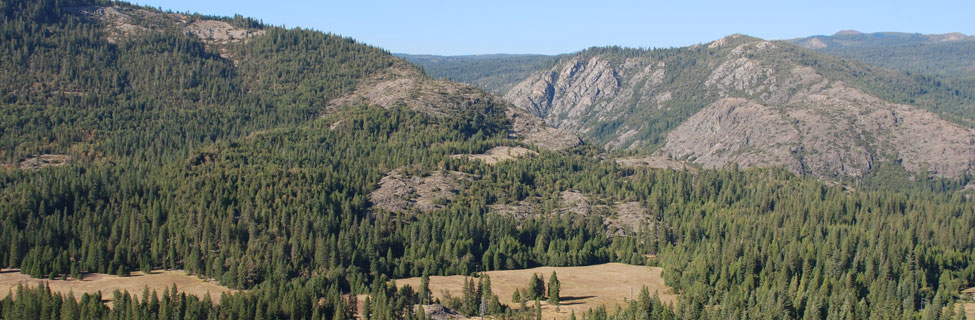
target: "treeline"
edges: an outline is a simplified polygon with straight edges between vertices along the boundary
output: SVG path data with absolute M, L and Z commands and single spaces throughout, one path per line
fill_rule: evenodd
M 77 299 L 69 293 L 54 292 L 45 284 L 32 287 L 18 286 L 11 295 L 0 301 L 0 318 L 7 319 L 169 319 L 355 319 L 360 313 L 355 295 L 343 294 L 339 287 L 321 277 L 275 284 L 253 292 L 221 295 L 218 304 L 209 294 L 199 297 L 180 292 L 175 284 L 168 290 L 154 291 L 145 289 L 140 293 L 121 292 L 116 290 L 106 297 L 100 292 L 93 294 L 84 293 Z M 364 307 L 365 319 L 418 319 L 415 305 L 417 297 L 408 286 L 399 290 L 394 286 L 379 281 L 369 293 L 372 298 Z M 109 297 L 112 302 L 104 303 Z

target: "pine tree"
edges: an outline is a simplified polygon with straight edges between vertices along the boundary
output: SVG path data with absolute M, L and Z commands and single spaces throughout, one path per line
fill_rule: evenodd
M 530 280 L 527 291 L 527 298 L 534 300 L 539 300 L 545 298 L 545 285 L 542 279 L 537 274 L 533 274 Z
M 560 282 L 558 279 L 555 271 L 553 271 L 548 282 L 548 304 L 558 307 L 560 300 Z
M 536 320 L 542 320 L 542 314 L 541 305 L 539 301 L 536 298 L 534 307 L 535 317 Z
M 429 274 L 425 272 L 422 277 L 419 289 L 420 304 L 431 304 L 431 295 L 429 287 Z

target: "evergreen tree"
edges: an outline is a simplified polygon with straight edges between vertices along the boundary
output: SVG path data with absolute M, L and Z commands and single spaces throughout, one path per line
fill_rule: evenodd
M 545 298 L 545 285 L 542 279 L 536 274 L 532 274 L 528 285 L 527 294 L 528 299 L 535 300 L 539 300 Z
M 558 306 L 560 299 L 560 283 L 558 279 L 555 271 L 553 271 L 549 279 L 548 284 L 548 303 L 551 305 Z

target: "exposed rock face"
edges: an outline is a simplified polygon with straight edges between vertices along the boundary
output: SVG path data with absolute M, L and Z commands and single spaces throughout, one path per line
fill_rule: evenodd
M 587 60 L 576 60 L 563 65 L 560 71 L 549 71 L 542 77 L 533 78 L 529 83 L 515 87 L 505 96 L 512 102 L 527 109 L 536 115 L 546 118 L 550 124 L 557 127 L 571 129 L 581 129 L 581 118 L 588 115 L 585 109 L 577 106 L 589 106 L 595 104 L 601 96 L 618 94 L 622 82 L 616 70 L 606 61 L 594 57 Z
M 642 156 L 619 158 L 615 159 L 616 163 L 622 166 L 631 167 L 641 167 L 676 170 L 684 170 L 692 172 L 696 171 L 696 168 L 688 165 L 687 163 L 671 159 L 664 156 L 657 156 L 652 155 L 648 156 Z
M 567 190 L 559 194 L 557 206 L 550 211 L 545 211 L 542 199 L 536 197 L 509 204 L 495 204 L 491 206 L 492 212 L 511 216 L 520 219 L 549 215 L 584 217 L 597 215 L 605 217 L 604 223 L 608 236 L 625 236 L 627 231 L 638 232 L 645 226 L 653 226 L 654 218 L 640 202 L 623 202 L 613 203 L 605 199 L 593 199 L 589 196 L 580 192 Z
M 797 173 L 806 173 L 822 177 L 863 177 L 883 158 L 898 159 L 909 172 L 921 172 L 926 168 L 929 174 L 946 177 L 956 177 L 969 171 L 975 155 L 975 133 L 946 121 L 929 112 L 911 106 L 888 103 L 838 82 L 829 81 L 808 67 L 794 67 L 789 78 L 775 82 L 765 82 L 747 89 L 772 93 L 764 99 L 723 98 L 703 109 L 671 132 L 660 152 L 671 158 L 691 160 L 709 168 L 726 166 L 735 163 L 743 167 L 779 165 Z M 740 83 L 718 82 L 712 84 L 720 91 Z M 714 73 L 735 74 L 749 67 L 741 65 L 737 70 L 719 69 Z M 769 90 L 768 86 L 778 86 L 781 90 Z
M 394 171 L 381 179 L 379 188 L 370 194 L 370 200 L 375 207 L 392 212 L 408 212 L 412 211 L 427 212 L 444 208 L 444 204 L 462 191 L 465 182 L 470 181 L 476 177 L 464 173 L 453 171 L 435 171 L 426 176 L 411 176 L 399 171 Z
M 646 59 L 636 59 L 624 65 L 622 69 L 614 66 L 608 61 L 598 56 L 586 59 L 574 59 L 529 78 L 514 87 L 505 95 L 505 99 L 541 118 L 554 127 L 580 132 L 587 132 L 586 123 L 594 121 L 610 121 L 618 119 L 625 104 L 611 98 L 633 94 L 633 88 L 625 87 L 621 75 L 626 69 L 645 64 Z M 664 70 L 647 65 L 640 75 L 647 79 L 636 79 L 636 81 L 647 80 L 653 85 L 662 81 Z M 645 97 L 649 100 L 669 100 L 669 94 L 659 97 Z
M 626 202 L 624 203 L 619 203 L 615 205 L 615 214 L 604 220 L 604 221 L 611 233 L 617 236 L 625 236 L 627 230 L 638 233 L 646 225 L 653 227 L 651 223 L 650 215 L 644 207 L 638 202 Z
M 575 214 L 584 216 L 588 216 L 592 212 L 593 208 L 588 197 L 581 193 L 573 191 L 563 191 L 560 196 L 561 196 L 560 206 L 558 210 L 560 214 Z
M 929 174 L 945 177 L 956 177 L 970 171 L 975 158 L 975 135 L 972 131 L 946 121 L 932 113 L 909 105 L 890 103 L 836 80 L 826 78 L 815 68 L 800 64 L 793 53 L 801 49 L 782 42 L 770 42 L 738 35 L 733 35 L 700 47 L 678 49 L 667 54 L 649 54 L 584 53 L 563 59 L 552 68 L 538 72 L 513 88 L 504 97 L 517 106 L 541 117 L 550 125 L 575 132 L 610 149 L 635 149 L 650 152 L 664 161 L 652 161 L 659 166 L 678 167 L 666 161 L 685 160 L 710 168 L 737 164 L 742 167 L 782 166 L 793 172 L 829 178 L 866 176 L 881 161 L 899 161 L 909 172 L 920 173 L 926 169 Z M 638 165 L 637 157 L 624 162 Z
M 491 165 L 508 160 L 537 155 L 537 152 L 521 147 L 498 146 L 493 148 L 482 154 L 466 154 L 454 155 L 455 158 L 466 158 L 483 161 L 487 164 Z
M 526 142 L 545 149 L 558 151 L 574 147 L 580 144 L 581 140 L 571 132 L 547 126 L 544 121 L 524 110 L 512 106 L 501 99 L 469 85 L 431 79 L 425 76 L 418 70 L 404 62 L 399 63 L 361 83 L 353 93 L 329 102 L 329 108 L 361 104 L 370 104 L 390 108 L 402 106 L 438 117 L 444 117 L 460 113 L 465 108 L 478 104 L 485 104 L 495 108 L 502 108 L 512 126 L 513 134 Z
M 48 167 L 57 167 L 67 165 L 71 161 L 72 157 L 67 155 L 47 154 L 43 154 L 35 157 L 27 158 L 19 163 L 19 168 L 22 170 L 36 170 Z
M 84 7 L 75 9 L 85 16 L 105 23 L 112 35 L 108 39 L 114 42 L 125 36 L 147 31 L 166 28 L 173 25 L 177 26 L 188 34 L 198 37 L 203 41 L 210 44 L 224 44 L 240 42 L 264 33 L 264 31 L 260 30 L 235 27 L 225 21 L 211 20 L 198 20 L 186 15 L 171 13 L 165 13 L 157 11 L 131 7 L 117 6 L 109 6 L 105 7 Z

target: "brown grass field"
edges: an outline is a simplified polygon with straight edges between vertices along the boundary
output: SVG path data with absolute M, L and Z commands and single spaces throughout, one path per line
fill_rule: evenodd
M 158 291 L 167 290 L 175 283 L 178 291 L 203 298 L 208 292 L 214 302 L 219 302 L 222 293 L 231 293 L 235 291 L 222 286 L 217 283 L 205 281 L 180 271 L 170 271 L 158 270 L 146 275 L 141 272 L 133 272 L 130 276 L 124 277 L 93 273 L 85 274 L 82 281 L 72 279 L 66 280 L 52 280 L 32 278 L 15 270 L 3 269 L 0 273 L 0 299 L 5 298 L 10 292 L 15 291 L 18 285 L 36 286 L 44 282 L 48 283 L 52 291 L 64 293 L 73 292 L 77 299 L 84 293 L 92 294 L 101 291 L 104 300 L 111 301 L 114 290 L 127 291 L 137 298 L 141 298 L 144 288 L 148 287 L 150 291 Z
M 661 268 L 612 263 L 580 267 L 542 267 L 530 269 L 497 271 L 484 272 L 491 277 L 492 289 L 502 303 L 516 309 L 520 306 L 510 301 L 515 288 L 526 288 L 532 273 L 539 274 L 546 283 L 553 270 L 556 272 L 561 283 L 561 301 L 560 312 L 556 312 L 555 307 L 542 302 L 543 319 L 568 319 L 573 310 L 578 317 L 588 309 L 605 304 L 611 313 L 614 306 L 629 300 L 631 296 L 637 298 L 643 286 L 647 287 L 652 295 L 656 293 L 665 304 L 676 304 L 677 295 L 663 281 Z M 435 297 L 442 298 L 445 292 L 450 292 L 454 297 L 462 295 L 464 276 L 431 276 L 429 286 Z M 420 277 L 395 280 L 398 286 L 409 285 L 416 289 L 420 284 Z M 528 302 L 529 308 L 534 302 Z

